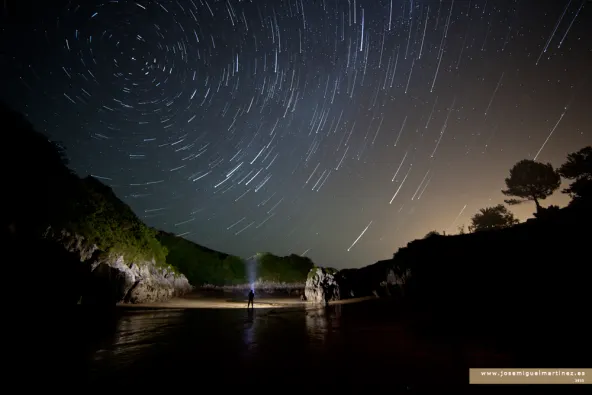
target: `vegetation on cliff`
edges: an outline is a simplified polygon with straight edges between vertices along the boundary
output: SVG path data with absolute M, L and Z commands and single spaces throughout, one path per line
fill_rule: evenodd
M 542 208 L 539 202 L 553 194 L 553 192 L 559 188 L 561 183 L 561 177 L 550 163 L 545 164 L 543 163 L 525 159 L 518 162 L 510 169 L 510 175 L 505 180 L 507 189 L 501 191 L 504 195 L 514 197 L 513 199 L 504 200 L 507 204 L 512 205 L 520 204 L 527 201 L 534 201 L 538 213 Z
M 38 238 L 50 227 L 59 232 L 63 230 L 83 237 L 87 243 L 97 245 L 103 252 L 123 255 L 126 261 L 139 263 L 154 259 L 157 264 L 183 273 L 193 285 L 234 285 L 248 283 L 248 262 L 238 257 L 214 251 L 169 233 L 158 231 L 147 226 L 135 215 L 131 208 L 117 197 L 111 188 L 91 176 L 80 178 L 68 168 L 68 160 L 61 145 L 48 139 L 45 135 L 34 130 L 33 126 L 21 115 L 0 104 L 0 117 L 6 129 L 4 145 L 11 148 L 4 151 L 1 166 L 2 176 L 11 191 L 2 213 L 3 229 L 23 238 L 31 237 Z M 309 270 L 314 265 L 310 259 L 294 255 L 279 257 L 269 254 L 258 254 L 253 267 L 257 280 L 280 283 L 304 283 Z
M 570 153 L 567 158 L 567 161 L 559 168 L 558 173 L 563 177 L 572 181 L 568 188 L 565 189 L 561 192 L 568 194 L 572 197 L 572 203 L 578 204 L 581 201 L 585 202 L 592 199 L 592 146 L 588 146 L 574 153 Z
M 157 238 L 168 251 L 167 261 L 184 273 L 192 284 L 197 286 L 202 285 L 229 286 L 247 284 L 249 280 L 249 271 L 255 274 L 257 281 L 275 283 L 304 283 L 309 270 L 313 267 L 312 261 L 308 258 L 292 254 L 288 256 L 281 257 L 268 253 L 260 253 L 248 260 L 244 260 L 238 257 L 212 250 L 172 234 L 158 231 Z
M 339 270 L 334 268 L 328 267 L 321 267 L 313 266 L 309 271 L 307 277 L 307 279 L 314 277 L 316 274 L 317 270 L 321 270 L 322 273 L 327 274 L 333 275 L 338 274 Z M 317 269 L 315 270 L 312 269 Z
M 158 265 L 166 264 L 167 249 L 160 244 L 156 238 L 156 232 L 144 224 L 133 212 L 130 207 L 117 198 L 112 189 L 102 183 L 98 180 L 90 176 L 81 180 L 76 189 L 76 194 L 72 194 L 66 199 L 70 203 L 66 211 L 62 212 L 55 222 L 62 221 L 61 227 L 72 231 L 85 237 L 89 242 L 97 245 L 100 249 L 109 253 L 121 254 L 129 262 L 135 262 L 148 261 L 154 259 Z
M 592 147 L 587 147 L 568 156 L 568 161 L 556 171 L 551 165 L 528 161 L 522 161 L 512 168 L 510 176 L 506 181 L 506 195 L 533 201 L 537 210 L 532 218 L 520 224 L 510 211 L 501 204 L 479 210 L 472 218 L 468 234 L 462 226 L 458 235 L 449 235 L 432 230 L 422 239 L 412 241 L 394 253 L 392 258 L 358 269 L 341 269 L 337 275 L 343 297 L 357 296 L 404 294 L 409 302 L 447 314 L 452 312 L 486 319 L 493 309 L 502 308 L 504 313 L 527 317 L 524 305 L 528 304 L 529 313 L 541 314 L 541 310 L 564 303 L 566 312 L 573 311 L 591 296 L 588 283 L 592 269 L 583 258 L 588 255 L 589 224 L 592 219 Z M 567 207 L 542 207 L 539 203 L 559 188 L 560 175 L 573 181 L 570 187 L 562 191 L 574 198 Z
M 168 250 L 167 262 L 176 268 L 184 274 L 192 285 L 197 286 L 205 284 L 222 285 L 228 284 L 229 285 L 246 283 L 246 275 L 245 266 L 243 260 L 238 257 L 212 250 L 170 233 L 160 231 L 156 233 L 156 237 L 163 247 Z
M 472 232 L 504 228 L 518 224 L 519 222 L 507 208 L 501 204 L 497 205 L 497 206 L 480 209 L 480 211 L 472 217 L 470 226 L 468 231 Z
M 568 194 L 572 199 L 568 206 L 572 207 L 576 205 L 583 209 L 590 206 L 592 199 L 592 146 L 587 146 L 567 156 L 567 161 L 556 170 L 550 163 L 545 164 L 531 160 L 521 160 L 511 168 L 509 176 L 505 179 L 506 189 L 501 191 L 504 195 L 515 197 L 504 201 L 507 205 L 515 205 L 530 201 L 535 203 L 536 210 L 533 214 L 536 219 L 552 217 L 563 212 L 561 208 L 556 206 L 543 207 L 540 202 L 553 194 L 561 186 L 561 178 L 572 181 L 568 188 L 564 189 L 562 193 Z M 472 217 L 468 230 L 473 233 L 479 231 L 504 229 L 520 223 L 509 210 L 502 203 L 495 206 L 482 208 Z M 424 238 L 441 235 L 438 231 L 432 230 Z M 460 225 L 458 234 L 465 234 L 465 225 Z M 447 235 L 444 231 L 442 235 Z
M 154 259 L 160 265 L 164 265 L 167 253 L 166 249 L 155 239 L 155 232 L 146 226 L 133 212 L 130 207 L 117 198 L 111 189 L 93 177 L 80 178 L 68 168 L 68 161 L 64 150 L 60 144 L 51 141 L 44 135 L 36 131 L 27 120 L 4 105 L 0 105 L 0 117 L 6 129 L 4 144 L 9 148 L 4 151 L 0 168 L 3 178 L 10 189 L 9 202 L 3 206 L 3 230 L 11 229 L 16 235 L 38 237 L 50 226 L 59 232 L 63 230 L 83 236 L 88 243 L 95 244 L 104 252 L 122 254 L 128 262 L 140 262 Z
M 391 259 L 363 268 L 366 272 L 375 274 L 364 279 L 356 273 L 357 286 L 366 286 L 366 291 L 379 288 L 378 280 L 386 278 L 391 271 L 395 276 L 412 273 L 403 286 L 396 286 L 416 308 L 440 312 L 448 319 L 486 323 L 483 327 L 499 328 L 498 324 L 507 326 L 508 319 L 514 323 L 511 330 L 517 330 L 521 325 L 525 328 L 548 328 L 553 325 L 554 330 L 570 330 L 580 318 L 591 295 L 589 285 L 592 270 L 585 257 L 589 255 L 590 232 L 588 228 L 592 217 L 592 148 L 587 147 L 568 156 L 568 161 L 555 172 L 551 165 L 531 164 L 514 166 L 506 184 L 511 195 L 535 202 L 536 210 L 533 218 L 518 224 L 509 211 L 501 205 L 480 210 L 472 219 L 471 233 L 445 236 L 432 232 L 430 237 L 413 241 L 396 252 Z M 560 174 L 574 182 L 565 190 L 573 199 L 567 207 L 542 207 L 540 202 L 560 187 L 558 181 Z M 556 312 L 570 319 L 559 324 L 548 318 Z
M 284 283 L 303 283 L 306 281 L 308 274 L 314 265 L 310 258 L 292 254 L 288 256 L 281 257 L 268 253 L 264 253 L 258 255 L 256 270 L 257 278 L 266 281 L 270 281 Z

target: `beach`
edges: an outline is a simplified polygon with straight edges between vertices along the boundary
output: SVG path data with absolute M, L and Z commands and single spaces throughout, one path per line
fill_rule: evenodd
M 189 309 L 239 309 L 246 308 L 248 300 L 246 296 L 238 293 L 222 292 L 199 292 L 199 291 L 180 297 L 176 297 L 164 302 L 147 303 L 139 304 L 127 304 L 123 303 L 119 304 L 120 307 L 133 309 L 138 308 Z M 274 294 L 264 294 L 255 298 L 254 309 L 283 308 L 317 308 L 324 306 L 321 304 L 315 304 L 307 301 L 303 301 L 298 297 Z M 361 297 L 329 302 L 329 305 L 339 305 L 357 303 L 374 299 L 376 297 Z
M 396 307 L 385 300 L 349 300 L 324 306 L 303 302 L 295 298 L 272 296 L 255 299 L 255 309 L 246 309 L 246 300 L 235 300 L 235 296 L 207 297 L 198 294 L 164 303 L 120 307 L 104 315 L 81 308 L 77 321 L 68 330 L 68 339 L 62 343 L 51 367 L 58 372 L 69 371 L 72 377 L 69 384 L 106 391 L 134 391 L 159 387 L 173 388 L 190 385 L 197 389 L 202 386 L 222 386 L 227 389 L 239 389 L 249 384 L 264 392 L 277 391 L 279 385 L 301 391 L 332 391 L 362 384 L 368 390 L 388 387 L 394 390 L 439 390 L 446 388 L 463 393 L 468 368 L 485 364 L 509 366 L 512 356 L 498 353 L 490 347 L 470 342 L 455 336 L 444 335 L 433 329 L 418 330 L 413 318 L 396 312 Z M 69 361 L 72 365 L 62 366 L 63 361 Z

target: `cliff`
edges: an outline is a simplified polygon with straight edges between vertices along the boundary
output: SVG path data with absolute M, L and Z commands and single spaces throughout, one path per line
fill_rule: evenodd
M 64 229 L 55 229 L 49 226 L 43 234 L 36 234 L 29 231 L 19 232 L 13 226 L 4 239 L 10 247 L 9 262 L 24 268 L 24 272 L 28 274 L 27 286 L 35 290 L 35 294 L 40 294 L 61 306 L 77 303 L 95 305 L 112 305 L 118 303 L 146 303 L 163 301 L 189 292 L 193 289 L 185 276 L 172 266 L 154 259 L 143 258 L 124 253 L 118 248 L 101 248 L 87 237 Z
M 157 231 L 155 237 L 159 242 L 167 251 L 167 262 L 186 275 L 191 284 L 198 286 L 205 284 L 222 284 L 226 281 L 233 283 L 242 279 L 243 283 L 245 277 L 244 262 L 238 257 L 213 250 L 167 232 L 161 231 Z
M 313 265 L 310 259 L 293 254 L 289 256 L 281 257 L 268 253 L 260 253 L 246 259 L 213 250 L 167 232 L 159 231 L 155 236 L 164 248 L 168 250 L 167 262 L 184 273 L 194 286 L 201 286 L 209 288 L 223 288 L 228 290 L 244 291 L 251 288 L 251 283 L 255 283 L 258 290 L 291 290 L 295 288 L 304 288 L 304 283 L 308 272 Z
M 339 281 L 336 275 L 338 271 L 331 268 L 327 268 L 315 267 L 309 272 L 305 286 L 304 294 L 307 301 L 317 304 L 328 304 L 328 302 L 343 299 L 345 299 L 350 295 L 342 294 L 343 291 L 340 287 L 340 283 L 343 284 L 343 281 Z
M 570 328 L 580 322 L 592 299 L 590 253 L 592 210 L 583 204 L 545 212 L 539 217 L 509 228 L 448 236 L 433 235 L 424 239 L 412 241 L 395 253 L 393 257 L 359 269 L 342 270 L 332 275 L 339 289 L 339 299 L 372 295 L 397 297 L 400 302 L 412 307 L 414 311 L 428 311 L 449 320 L 474 324 L 480 323 L 495 328 L 512 322 L 512 327 L 548 329 L 559 322 Z M 559 321 L 549 317 L 564 317 Z
M 21 116 L 0 105 L 0 120 L 6 127 L 4 150 L 1 156 L 0 170 L 6 189 L 6 201 L 1 210 L 2 240 L 7 245 L 7 256 L 3 263 L 20 271 L 22 280 L 17 282 L 22 296 L 24 288 L 33 291 L 25 296 L 36 299 L 40 296 L 61 304 L 83 303 L 105 305 L 121 302 L 138 303 L 160 301 L 188 292 L 191 288 L 186 277 L 166 262 L 166 250 L 155 237 L 156 232 L 146 226 L 133 212 L 130 207 L 120 200 L 109 187 L 92 177 L 80 178 L 67 167 L 68 162 L 62 147 L 39 133 Z
M 315 303 L 324 303 L 331 301 L 372 296 L 377 297 L 388 297 L 402 294 L 404 286 L 412 275 L 410 269 L 401 269 L 393 259 L 379 261 L 365 267 L 354 269 L 339 269 L 316 267 L 310 270 L 305 287 L 305 294 L 308 300 Z
M 69 233 L 65 229 L 59 232 L 49 228 L 43 236 L 46 243 L 56 245 L 54 250 L 63 249 L 63 255 L 69 259 L 61 261 L 64 265 L 59 273 L 66 271 L 71 272 L 64 277 L 75 277 L 70 280 L 73 284 L 63 284 L 60 288 L 65 289 L 71 288 L 74 292 L 67 298 L 73 302 L 77 300 L 80 304 L 105 305 L 120 303 L 141 303 L 160 302 L 189 292 L 193 289 L 185 276 L 169 265 L 159 264 L 154 260 L 144 260 L 126 261 L 125 255 L 118 253 L 108 253 L 98 248 L 96 244 L 89 244 L 83 236 Z M 51 250 L 47 249 L 43 252 L 51 259 Z M 66 265 L 69 260 L 70 268 Z

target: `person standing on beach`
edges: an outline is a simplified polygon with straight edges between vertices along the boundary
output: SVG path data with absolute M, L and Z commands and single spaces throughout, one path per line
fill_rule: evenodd
M 254 306 L 254 291 L 251 289 L 248 295 L 248 303 L 247 308 L 249 308 L 249 305 L 252 309 Z

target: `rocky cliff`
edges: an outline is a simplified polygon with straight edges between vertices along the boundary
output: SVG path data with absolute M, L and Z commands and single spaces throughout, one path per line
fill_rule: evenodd
M 2 264 L 17 274 L 8 284 L 15 287 L 14 294 L 36 303 L 42 301 L 56 307 L 72 305 L 78 302 L 103 305 L 121 302 L 138 303 L 160 301 L 191 290 L 188 281 L 177 268 L 167 263 L 167 250 L 156 238 L 156 232 L 141 221 L 127 204 L 120 199 L 111 188 L 92 176 L 82 178 L 68 167 L 69 162 L 63 147 L 37 131 L 24 117 L 0 103 L 0 120 L 3 126 L 6 149 L 0 157 L 0 176 L 6 189 L 5 200 L 0 211 L 0 240 L 5 243 Z
M 381 297 L 386 296 L 392 296 L 403 292 L 404 287 L 411 275 L 411 270 L 399 271 L 392 260 L 386 260 L 358 269 L 345 269 L 338 271 L 334 269 L 315 267 L 309 273 L 305 289 L 305 295 L 308 301 L 315 303 L 324 303 L 330 301 L 371 296 Z
M 306 300 L 312 303 L 323 304 L 327 304 L 328 302 L 341 299 L 340 287 L 335 275 L 336 271 L 331 269 L 315 267 L 309 273 L 305 286 L 305 296 Z
M 592 207 L 580 205 L 542 213 L 536 218 L 510 228 L 447 236 L 437 235 L 411 242 L 397 251 L 392 258 L 358 269 L 347 269 L 328 274 L 317 269 L 309 277 L 307 284 L 307 297 L 314 301 L 321 301 L 328 293 L 332 299 L 368 296 L 395 296 L 415 311 L 431 312 L 443 322 L 457 321 L 467 328 L 474 325 L 494 331 L 523 327 L 525 333 L 543 328 L 560 332 L 586 326 L 582 315 L 592 299 L 592 289 L 589 285 L 592 278 L 592 268 L 589 263 L 589 247 L 591 236 L 589 225 L 592 221 Z M 555 314 L 562 314 L 560 320 Z
M 86 292 L 81 295 L 81 304 L 120 303 L 145 303 L 165 301 L 175 296 L 180 296 L 189 292 L 193 289 L 184 275 L 175 273 L 171 268 L 158 267 L 154 261 L 150 261 L 127 264 L 122 255 L 116 255 L 99 262 L 92 262 L 90 282 Z
M 98 237 L 87 231 L 84 236 L 79 233 L 50 225 L 42 232 L 29 224 L 13 220 L 8 227 L 3 229 L 2 239 L 8 247 L 8 256 L 4 263 L 13 268 L 18 268 L 27 280 L 18 282 L 20 289 L 15 291 L 22 295 L 24 289 L 33 289 L 33 293 L 25 293 L 25 298 L 30 298 L 37 303 L 39 298 L 57 305 L 65 306 L 79 303 L 87 305 L 114 305 L 118 303 L 141 303 L 160 302 L 189 292 L 193 289 L 187 278 L 177 269 L 162 259 L 149 258 L 151 249 L 144 247 L 142 251 L 138 246 L 142 247 L 142 239 L 134 237 L 134 232 L 125 230 L 128 223 L 119 220 L 116 214 L 104 216 L 118 232 L 115 237 L 105 229 Z M 144 240 L 151 242 L 149 233 Z
M 56 249 L 62 248 L 69 258 L 70 265 L 62 268 L 71 272 L 70 279 L 78 284 L 74 287 L 70 287 L 71 293 L 70 300 L 76 299 L 83 304 L 102 305 L 120 303 L 144 303 L 164 301 L 173 297 L 182 295 L 193 290 L 185 276 L 177 272 L 172 266 L 151 261 L 140 260 L 133 262 L 126 262 L 124 254 L 108 253 L 99 249 L 96 244 L 88 243 L 83 236 L 70 233 L 64 230 L 58 232 L 49 228 L 43 237 L 46 242 L 54 244 Z M 51 256 L 51 252 L 47 249 L 46 253 Z

